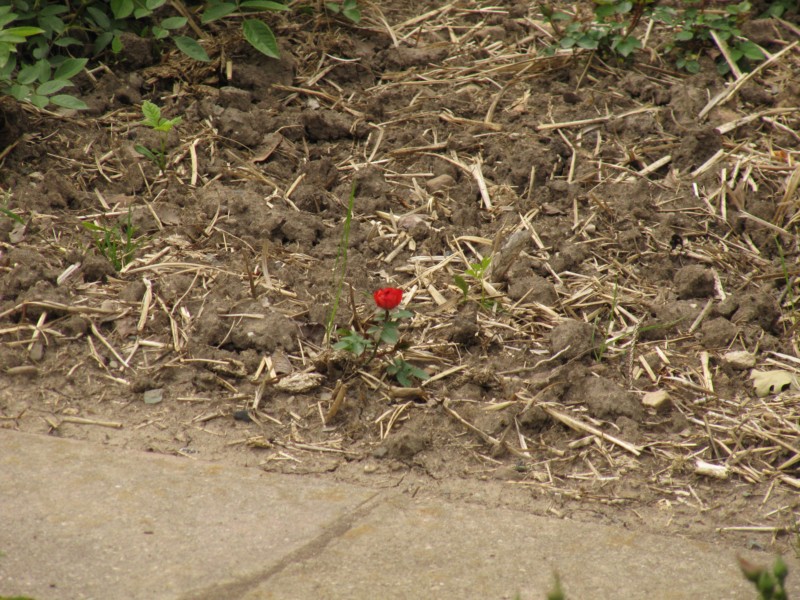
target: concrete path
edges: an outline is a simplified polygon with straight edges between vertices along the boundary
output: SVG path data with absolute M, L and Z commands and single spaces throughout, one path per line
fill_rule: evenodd
M 105 600 L 430 599 L 544 599 L 557 569 L 569 599 L 754 599 L 754 588 L 740 576 L 736 562 L 739 549 L 582 523 L 538 517 L 514 511 L 443 502 L 419 501 L 391 492 L 380 492 L 303 477 L 268 474 L 255 469 L 222 466 L 176 457 L 123 451 L 74 441 L 0 430 L 0 596 L 25 596 L 39 600 Z M 800 580 L 800 563 L 790 560 L 790 580 Z M 751 553 L 747 556 L 767 564 L 772 557 Z

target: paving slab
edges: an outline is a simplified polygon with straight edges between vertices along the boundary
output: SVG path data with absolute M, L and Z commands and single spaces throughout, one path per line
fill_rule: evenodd
M 746 553 L 729 546 L 565 520 L 539 517 L 516 511 L 427 499 L 419 500 L 390 491 L 380 492 L 304 477 L 268 474 L 259 470 L 206 463 L 185 458 L 125 451 L 86 443 L 0 430 L 0 596 L 23 595 L 39 600 L 122 599 L 175 600 L 474 599 L 543 599 L 551 587 L 553 572 L 559 572 L 569 599 L 754 599 L 754 590 L 737 571 L 737 554 L 762 563 L 771 562 L 770 554 Z M 798 561 L 789 557 L 790 597 L 800 596 Z
M 222 581 L 237 581 L 243 586 L 253 577 L 260 579 L 282 564 L 284 558 L 348 527 L 362 505 L 376 495 L 373 491 L 341 485 L 331 485 L 314 479 L 274 475 L 255 469 L 235 468 L 178 457 L 126 451 L 81 442 L 0 430 L 0 596 L 23 595 L 39 600 L 120 599 L 173 599 L 192 589 L 206 587 Z
M 553 586 L 553 573 L 559 573 L 567 598 L 588 600 L 657 599 L 696 600 L 755 599 L 755 588 L 741 576 L 736 558 L 739 553 L 762 563 L 772 562 L 769 555 L 740 552 L 729 547 L 673 537 L 644 534 L 613 527 L 540 517 L 509 510 L 488 509 L 467 505 L 412 500 L 395 497 L 379 505 L 317 557 L 292 564 L 244 596 L 246 600 L 313 598 L 319 600 L 339 598 L 384 600 L 418 598 L 456 599 L 460 600 L 514 598 L 543 600 Z M 800 574 L 798 560 L 786 559 L 795 578 Z M 794 597 L 800 591 L 795 584 Z

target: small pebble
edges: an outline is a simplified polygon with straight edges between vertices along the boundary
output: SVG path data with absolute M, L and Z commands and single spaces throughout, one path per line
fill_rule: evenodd
M 435 192 L 444 190 L 455 185 L 455 180 L 449 174 L 443 174 L 426 181 L 426 187 L 429 192 Z
M 647 407 L 657 410 L 662 410 L 669 406 L 669 393 L 665 390 L 658 390 L 660 391 L 650 392 L 645 394 L 642 399 L 642 404 Z
M 745 370 L 754 367 L 756 363 L 756 359 L 755 355 L 747 351 L 732 351 L 723 355 L 723 361 L 734 369 L 739 370 Z

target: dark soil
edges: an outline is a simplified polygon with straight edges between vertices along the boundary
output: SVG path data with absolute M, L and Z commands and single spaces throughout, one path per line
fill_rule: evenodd
M 536 57 L 547 35 L 533 4 L 499 1 L 489 10 L 467 1 L 415 21 L 442 2 L 384 3 L 389 31 L 368 7 L 360 27 L 312 16 L 273 17 L 283 58 L 271 60 L 249 48 L 232 27 L 225 37 L 232 79 L 171 52 L 153 64 L 149 45 L 129 45 L 124 60 L 80 82 L 88 113 L 52 115 L 0 101 L 3 206 L 19 218 L 0 217 L 0 426 L 301 475 L 313 473 L 366 485 L 650 530 L 727 536 L 749 546 L 786 550 L 795 540 L 800 469 L 797 389 L 757 399 L 746 361 L 724 358 L 731 351 L 748 351 L 759 370 L 797 370 L 797 190 L 783 200 L 800 153 L 798 106 L 800 61 L 796 51 L 767 68 L 701 119 L 700 112 L 727 84 L 710 61 L 697 76 L 680 74 L 654 50 L 651 63 L 612 65 L 588 54 Z M 417 390 L 404 390 L 386 372 L 387 354 L 367 364 L 325 344 L 326 324 L 333 310 L 347 205 L 354 180 L 356 193 L 337 328 L 352 328 L 374 316 L 373 291 L 386 285 L 404 288 L 404 305 L 416 315 L 402 326 L 401 356 L 433 377 Z M 169 136 L 166 174 L 137 153 L 133 145 L 158 146 L 159 137 L 140 124 L 143 98 L 184 120 Z M 123 232 L 129 219 L 136 232 L 132 260 L 118 272 L 85 223 Z M 766 48 L 776 53 L 797 34 L 777 26 Z M 465 275 L 470 264 L 492 257 L 484 284 Z M 778 533 L 716 533 L 716 527 L 773 526 Z M 697 472 L 697 460 L 728 467 L 727 480 Z M 339 383 L 347 386 L 338 412 L 326 422 Z M 593 429 L 568 428 L 552 411 Z M 775 111 L 728 129 L 725 125 L 764 111 Z M 667 402 L 642 402 L 659 390 L 668 392 Z M 471 286 L 466 299 L 455 282 L 456 274 Z M 669 154 L 663 167 L 646 168 Z

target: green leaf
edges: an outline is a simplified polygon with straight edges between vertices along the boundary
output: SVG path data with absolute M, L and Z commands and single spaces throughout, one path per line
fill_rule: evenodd
M 604 19 L 611 16 L 616 13 L 616 7 L 612 5 L 607 5 L 603 6 L 599 6 L 595 9 L 595 13 L 598 18 Z
M 24 38 L 44 33 L 44 30 L 38 27 L 26 26 L 20 26 L 3 30 L 2 33 L 4 35 L 20 37 Z
M 53 32 L 60 34 L 65 30 L 66 26 L 62 20 L 56 16 L 44 16 L 39 18 L 38 23 L 45 29 L 45 33 L 49 39 Z
M 11 44 L 0 43 L 0 69 L 3 69 L 6 65 L 11 55 Z M 7 77 L 0 74 L 0 82 Z
M 584 35 L 577 41 L 577 45 L 581 48 L 593 50 L 599 48 L 599 41 L 596 39 L 588 35 Z
M 144 156 L 154 162 L 157 162 L 157 158 L 155 154 L 148 148 L 142 145 L 138 144 L 134 146 L 134 150 L 140 154 Z
M 286 5 L 268 0 L 246 0 L 240 3 L 240 8 L 251 8 L 257 10 L 280 11 L 287 11 L 291 9 Z
M 146 0 L 145 4 L 148 10 L 153 11 L 159 8 L 165 4 L 166 0 Z
M 418 379 L 422 381 L 430 379 L 430 375 L 427 372 L 412 365 L 410 365 L 410 370 L 412 375 Z
M 62 37 L 55 41 L 54 45 L 58 47 L 67 47 L 75 45 L 82 45 L 82 42 L 77 39 L 72 37 L 66 36 L 67 37 Z
M 188 56 L 200 62 L 210 62 L 210 58 L 204 48 L 194 39 L 186 36 L 173 36 L 173 40 L 178 49 Z
M 58 67 L 53 75 L 53 79 L 62 79 L 69 80 L 83 70 L 88 60 L 84 58 L 69 58 L 60 65 Z
M 358 4 L 356 0 L 344 0 L 342 7 L 342 14 L 348 19 L 352 22 L 358 24 L 361 19 L 361 12 L 359 8 Z
M 330 2 L 326 2 L 325 5 L 326 10 L 335 14 L 339 14 L 340 10 L 340 6 L 336 3 Z
M 115 19 L 122 20 L 128 17 L 133 13 L 134 7 L 133 0 L 111 0 L 110 5 Z
M 106 31 L 110 30 L 112 25 L 111 21 L 105 13 L 96 7 L 89 5 L 86 10 L 89 14 L 96 24 L 102 29 Z
M 17 64 L 16 58 L 13 54 L 8 57 L 7 61 L 0 68 L 0 81 L 7 80 L 9 79 Z M 0 47 L 2 47 L 1 43 Z
M 633 7 L 633 2 L 626 0 L 619 3 L 616 8 L 616 12 L 619 14 L 623 14 L 627 13 L 631 11 Z
M 20 224 L 24 225 L 25 221 L 24 221 L 23 217 L 15 213 L 7 208 L 0 206 L 0 213 L 4 214 L 9 218 Z
M 151 34 L 154 39 L 159 40 L 163 39 L 169 36 L 169 32 L 165 29 L 157 25 L 152 27 Z
M 95 54 L 98 54 L 106 48 L 111 42 L 114 36 L 113 32 L 107 31 L 97 36 L 93 45 L 93 50 Z
M 182 117 L 179 116 L 172 119 L 166 119 L 162 118 L 158 124 L 158 125 L 153 128 L 158 131 L 167 132 L 171 131 L 171 129 L 182 121 Z
M 33 104 L 39 108 L 45 108 L 47 105 L 49 100 L 47 96 L 37 95 L 39 94 L 34 94 L 29 97 L 29 101 Z
M 398 382 L 404 387 L 412 387 L 413 383 L 405 371 L 398 371 L 395 375 Z
M 18 15 L 12 13 L 8 14 L 0 13 L 0 29 L 1 29 L 16 19 Z M 6 8 L 10 10 L 10 7 L 6 7 Z
M 177 16 L 164 19 L 160 23 L 161 27 L 168 30 L 179 29 L 185 26 L 187 22 L 186 18 L 181 16 Z
M 46 16 L 56 15 L 61 14 L 69 10 L 67 6 L 61 5 L 52 5 L 40 8 L 39 15 Z
M 17 27 L 13 27 L 3 30 L 2 33 L 12 36 L 25 38 L 44 33 L 44 29 L 38 27 L 28 26 L 19 26 Z
M 253 19 L 243 21 L 243 31 L 245 39 L 256 49 L 265 55 L 271 58 L 279 59 L 280 55 L 275 36 L 269 27 L 261 21 Z
M 77 110 L 85 110 L 89 108 L 87 104 L 81 100 L 73 96 L 65 94 L 57 95 L 49 97 L 50 103 L 65 108 Z
M 45 82 L 36 89 L 37 94 L 45 96 L 49 96 L 65 88 L 73 85 L 70 81 L 62 79 L 52 79 L 52 80 Z
M 38 72 L 37 75 L 37 79 L 40 83 L 44 83 L 48 81 L 51 77 L 51 68 L 49 63 L 46 59 L 42 59 L 37 62 L 35 66 Z
M 4 32 L 0 32 L 0 42 L 13 44 L 16 45 L 25 43 L 26 39 L 23 37 L 11 35 L 8 35 Z
M 744 56 L 751 60 L 758 61 L 764 60 L 765 56 L 761 49 L 754 43 L 749 41 L 745 41 L 737 45 L 737 48 L 742 52 Z
M 411 311 L 403 309 L 396 309 L 391 312 L 392 317 L 396 319 L 405 319 L 412 318 L 415 314 Z
M 775 18 L 781 17 L 783 13 L 787 7 L 780 4 L 775 3 L 775 4 L 770 5 L 766 12 L 768 17 L 777 17 Z
M 149 101 L 145 100 L 142 105 L 142 113 L 144 117 L 144 124 L 151 127 L 157 127 L 161 120 L 161 109 L 155 104 Z
M 234 12 L 237 8 L 235 4 L 231 3 L 221 3 L 211 7 L 205 11 L 203 13 L 201 17 L 201 23 L 205 24 L 224 17 Z
M 31 92 L 31 88 L 27 85 L 13 84 L 9 89 L 9 94 L 16 99 L 20 101 L 27 99 Z
M 461 290 L 465 300 L 468 294 L 469 287 L 467 283 L 463 277 L 459 275 L 454 276 L 455 285 Z
M 392 346 L 396 344 L 399 338 L 399 334 L 398 327 L 397 323 L 393 322 L 388 322 L 383 325 L 380 335 L 380 340 L 384 343 L 388 345 Z
M 612 48 L 620 54 L 625 57 L 629 56 L 634 50 L 641 48 L 641 44 L 639 40 L 633 36 L 629 36 L 616 42 Z
M 39 72 L 36 65 L 26 65 L 25 67 L 21 68 L 16 78 L 17 82 L 22 85 L 25 86 L 36 81 L 38 76 Z
M 117 54 L 122 51 L 123 45 L 119 34 L 115 34 L 111 41 L 111 49 L 114 54 Z

